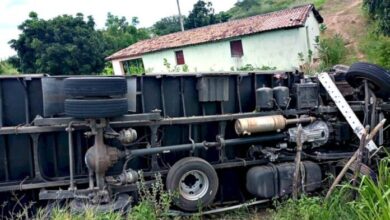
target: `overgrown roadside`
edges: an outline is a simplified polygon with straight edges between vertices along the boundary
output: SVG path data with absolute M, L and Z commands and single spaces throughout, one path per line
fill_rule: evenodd
M 374 14 L 369 15 L 368 10 L 369 5 L 374 3 L 378 4 L 382 1 L 349 0 L 327 0 L 323 6 L 320 12 L 324 19 L 327 30 L 324 36 L 329 37 L 339 34 L 344 40 L 347 51 L 348 51 L 343 62 L 345 64 L 351 64 L 357 61 L 365 61 L 377 64 L 382 66 L 385 68 L 390 69 L 390 37 L 384 35 L 380 29 L 380 22 L 385 22 L 379 18 L 381 17 Z M 384 0 L 382 4 L 386 4 Z M 382 7 L 381 5 L 376 7 Z
M 363 0 L 327 0 L 323 6 L 321 12 L 320 12 L 324 19 L 324 22 L 326 26 L 328 31 L 325 35 L 329 37 L 329 36 L 337 34 L 341 35 L 345 41 L 345 45 L 349 51 L 348 56 L 345 62 L 351 63 L 357 60 L 365 59 L 365 56 L 359 48 L 359 43 L 360 39 L 364 37 L 366 33 L 365 29 L 367 22 L 363 15 L 362 8 Z

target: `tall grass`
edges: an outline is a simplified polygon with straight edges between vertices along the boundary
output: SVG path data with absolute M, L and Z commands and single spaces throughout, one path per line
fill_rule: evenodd
M 373 219 L 390 220 L 390 158 L 388 157 L 380 160 L 379 170 L 379 174 L 377 180 L 370 177 L 364 176 L 362 179 L 360 186 L 358 190 L 359 194 L 359 199 L 351 203 L 355 209 L 354 209 L 358 215 L 360 219 L 369 220 Z
M 386 157 L 381 160 L 378 167 L 378 175 L 376 179 L 369 176 L 364 176 L 361 178 L 361 182 L 358 188 L 354 188 L 349 184 L 342 185 L 332 196 L 329 200 L 324 200 L 323 197 L 311 197 L 311 198 L 304 196 L 296 201 L 291 200 L 291 199 L 278 204 L 272 218 L 274 219 L 289 220 L 347 220 L 351 219 L 372 220 L 390 220 L 390 157 Z M 354 200 L 351 193 L 356 190 L 357 192 L 357 198 Z

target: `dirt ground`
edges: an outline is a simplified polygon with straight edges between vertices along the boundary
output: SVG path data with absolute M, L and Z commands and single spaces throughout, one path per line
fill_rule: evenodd
M 364 55 L 359 51 L 358 45 L 358 41 L 365 33 L 364 26 L 365 28 L 366 24 L 362 9 L 362 0 L 327 0 L 320 12 L 324 19 L 324 23 L 327 27 L 326 35 L 340 34 L 346 41 L 347 48 L 351 50 L 352 54 L 356 54 L 356 59 L 364 59 Z

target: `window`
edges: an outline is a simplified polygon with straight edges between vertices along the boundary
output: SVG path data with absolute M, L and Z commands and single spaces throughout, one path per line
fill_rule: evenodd
M 138 58 L 138 59 L 127 60 L 122 62 L 123 64 L 123 68 L 126 75 L 141 75 L 145 73 L 144 66 L 142 58 Z
M 182 50 L 178 51 L 175 51 L 176 61 L 177 65 L 181 65 L 185 64 L 185 62 L 184 55 Z
M 232 41 L 230 42 L 231 54 L 232 57 L 242 57 L 243 55 L 243 49 L 241 40 L 235 40 L 237 41 Z

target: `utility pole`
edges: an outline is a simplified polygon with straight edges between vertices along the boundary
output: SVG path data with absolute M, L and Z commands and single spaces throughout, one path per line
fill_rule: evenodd
M 180 0 L 175 0 L 177 1 L 177 5 L 179 14 L 179 18 L 181 29 L 181 31 L 184 31 L 183 18 L 181 14 L 180 6 L 179 1 Z

